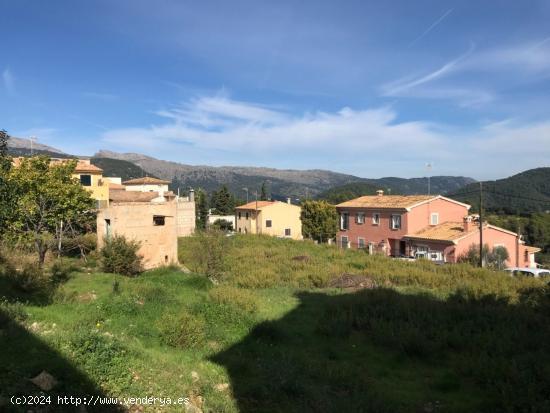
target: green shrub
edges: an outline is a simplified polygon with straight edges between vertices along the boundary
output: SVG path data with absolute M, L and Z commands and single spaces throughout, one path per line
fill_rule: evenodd
M 205 334 L 206 326 L 204 321 L 200 318 L 188 312 L 184 312 L 179 314 L 175 314 L 169 313 L 162 317 L 158 325 L 162 342 L 170 346 L 180 348 L 196 348 L 204 344 L 205 340 Z
M 123 236 L 115 236 L 106 240 L 104 246 L 101 251 L 103 271 L 113 273 L 131 276 L 138 274 L 142 271 L 142 257 L 136 254 L 140 247 L 139 242 L 132 240 L 128 240 Z
M 182 262 L 186 264 L 191 261 L 192 267 L 195 272 L 203 273 L 214 282 L 218 282 L 222 280 L 224 276 L 226 268 L 226 263 L 227 251 L 229 244 L 224 232 L 213 229 L 209 229 L 211 230 L 198 232 L 193 238 L 193 242 L 187 244 L 188 248 L 186 252 L 188 256 L 182 257 Z
M 13 322 L 22 322 L 26 320 L 27 314 L 22 304 L 17 302 L 11 303 L 4 299 L 0 299 L 0 328 L 4 328 Z
M 73 331 L 68 340 L 68 349 L 72 354 L 72 358 L 76 364 L 88 374 L 94 381 L 108 386 L 111 390 L 118 391 L 124 391 L 131 382 L 132 378 L 129 366 L 131 353 L 128 348 L 115 338 L 106 335 L 96 330 L 85 327 L 81 327 Z
M 70 260 L 62 258 L 57 258 L 51 265 L 49 269 L 51 279 L 54 284 L 59 284 L 65 282 L 69 279 L 71 274 L 79 269 L 79 266 L 74 262 Z
M 87 234 L 82 234 L 72 237 L 64 238 L 62 244 L 62 254 L 67 256 L 76 257 L 86 256 L 97 249 L 97 235 L 94 233 L 85 233 Z
M 27 261 L 22 263 L 22 267 L 11 273 L 11 278 L 17 288 L 21 291 L 27 293 L 43 292 L 49 289 L 49 279 L 37 262 Z

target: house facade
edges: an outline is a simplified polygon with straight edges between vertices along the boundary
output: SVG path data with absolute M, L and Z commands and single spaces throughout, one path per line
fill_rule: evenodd
M 388 196 L 379 191 L 378 195 L 361 197 L 336 205 L 340 218 L 340 228 L 337 234 L 337 241 L 340 247 L 365 249 L 370 253 L 378 253 L 398 257 L 421 257 L 441 262 L 456 262 L 473 245 L 479 245 L 479 220 L 467 214 L 471 206 L 442 196 L 419 195 L 401 196 Z M 535 265 L 534 254 L 538 252 L 536 248 L 525 246 L 519 234 L 494 226 L 483 223 L 483 242 L 491 247 L 504 246 L 510 255 L 506 264 L 511 266 L 526 267 Z
M 238 233 L 247 234 L 261 234 L 294 239 L 299 240 L 303 239 L 302 232 L 302 228 L 300 216 L 301 208 L 298 206 L 278 201 L 253 201 L 236 208 L 235 228 Z
M 91 193 L 91 197 L 95 199 L 98 204 L 98 208 L 102 208 L 108 206 L 109 196 L 109 180 L 103 177 L 103 170 L 100 168 L 92 164 L 89 159 L 85 160 L 79 159 L 74 172 L 73 177 L 79 180 L 80 184 Z
M 97 222 L 98 248 L 101 249 L 106 241 L 112 236 L 120 235 L 140 243 L 138 254 L 143 257 L 143 265 L 145 269 L 149 269 L 164 265 L 174 264 L 178 262 L 177 249 L 177 201 L 173 194 L 161 195 L 156 192 L 141 192 L 133 191 L 117 190 L 111 192 L 109 206 L 98 211 Z

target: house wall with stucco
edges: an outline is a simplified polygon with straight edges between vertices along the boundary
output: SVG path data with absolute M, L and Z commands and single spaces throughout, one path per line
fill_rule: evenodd
M 182 197 L 177 199 L 176 203 L 177 207 L 176 223 L 177 229 L 177 236 L 180 237 L 192 235 L 195 231 L 196 223 L 196 219 L 195 204 L 194 200 L 190 201 L 188 197 Z
M 177 206 L 175 200 L 163 202 L 131 202 L 111 203 L 108 208 L 103 209 L 98 212 L 97 221 L 98 249 L 102 248 L 106 238 L 116 235 L 121 235 L 140 243 L 138 254 L 142 256 L 144 268 L 149 269 L 164 265 L 178 263 L 177 250 L 177 233 L 176 222 Z M 155 224 L 154 216 L 164 218 L 164 225 Z

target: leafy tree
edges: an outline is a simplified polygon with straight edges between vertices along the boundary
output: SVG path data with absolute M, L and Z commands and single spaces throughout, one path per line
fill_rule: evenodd
M 226 232 L 231 231 L 233 231 L 233 223 L 224 219 L 217 219 L 212 223 L 211 228 Z
M 267 190 L 265 182 L 263 182 L 261 188 L 260 200 L 265 201 L 269 200 L 268 199 Z
M 484 244 L 483 249 L 483 261 L 486 267 L 496 269 L 502 269 L 505 267 L 505 263 L 509 258 L 509 254 L 506 248 L 502 246 L 498 246 L 491 249 L 488 244 Z M 479 244 L 472 244 L 464 254 L 458 258 L 458 262 L 464 263 L 468 263 L 474 266 L 479 266 Z
M 38 255 L 38 261 L 41 266 L 52 240 L 61 237 L 63 228 L 84 228 L 92 225 L 95 217 L 94 202 L 89 193 L 72 177 L 76 164 L 76 160 L 50 165 L 50 158 L 41 156 L 23 159 L 19 166 L 11 169 L 9 176 L 9 180 L 13 196 L 11 206 L 13 213 L 12 219 L 8 224 L 8 231 L 18 239 L 32 242 Z
M 212 193 L 210 205 L 216 214 L 224 215 L 228 215 L 234 213 L 235 205 L 235 199 L 233 195 L 229 191 L 226 185 L 223 185 L 219 190 Z
M 302 203 L 301 219 L 302 221 L 302 232 L 305 237 L 316 240 L 320 242 L 324 242 L 335 237 L 338 227 L 338 215 L 335 207 L 327 202 L 325 201 L 315 201 L 309 200 Z
M 206 229 L 206 225 L 208 217 L 208 203 L 207 196 L 204 190 L 199 188 L 196 193 L 195 200 L 196 206 L 195 211 L 196 209 L 196 228 L 202 230 Z
M 1 130 L 0 133 L 0 235 L 4 232 L 10 219 L 10 216 L 13 210 L 11 206 L 11 200 L 13 193 L 10 189 L 9 173 L 11 168 L 12 161 L 8 153 L 8 144 L 9 136 L 5 130 Z

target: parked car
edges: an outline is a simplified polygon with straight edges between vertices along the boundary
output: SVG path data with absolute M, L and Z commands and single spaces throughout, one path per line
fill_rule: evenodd
M 550 277 L 550 270 L 542 268 L 528 268 L 512 267 L 510 268 L 506 268 L 505 271 L 510 273 L 510 275 L 517 276 L 526 276 L 530 277 L 541 278 Z

